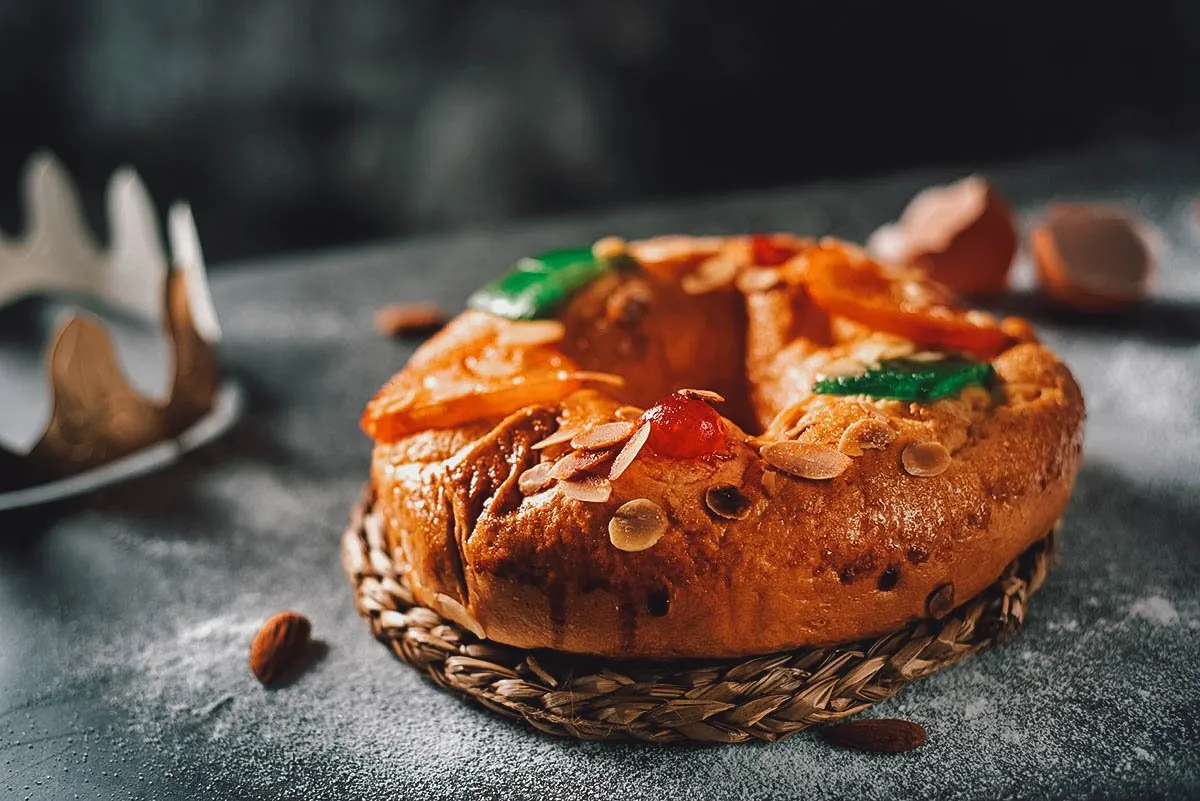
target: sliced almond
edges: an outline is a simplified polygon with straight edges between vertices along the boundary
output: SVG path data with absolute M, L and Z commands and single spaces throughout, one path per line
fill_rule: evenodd
M 592 249 L 593 256 L 598 259 L 612 258 L 623 255 L 627 250 L 627 244 L 624 239 L 616 236 L 609 236 L 600 239 L 593 244 Z
M 797 419 L 805 413 L 805 404 L 801 402 L 796 402 L 778 411 L 759 437 L 765 442 L 779 439 L 782 432 L 795 423 Z
M 825 409 L 817 409 L 807 413 L 794 422 L 795 423 L 783 433 L 783 437 L 787 439 L 797 439 L 807 428 L 811 427 L 820 416 L 824 413 Z
M 694 258 L 701 258 L 717 254 L 724 243 L 724 237 L 695 237 L 683 235 L 664 235 L 645 240 L 629 242 L 626 249 L 640 262 L 647 265 L 654 265 L 684 263 Z
M 864 364 L 875 365 L 884 360 L 906 357 L 915 350 L 914 344 L 906 340 L 893 340 L 867 339 L 855 345 L 853 349 L 853 356 Z
M 801 284 L 805 281 L 809 266 L 809 255 L 807 251 L 802 251 L 795 256 L 779 268 L 784 281 L 792 285 Z
M 933 302 L 933 296 L 925 284 L 918 280 L 906 280 L 898 283 L 899 288 L 902 299 L 902 305 L 911 308 L 926 308 Z
M 434 596 L 435 611 L 444 618 L 448 619 L 467 629 L 478 638 L 485 639 L 486 633 L 483 627 L 473 615 L 457 600 L 446 594 L 439 593 Z
M 764 470 L 761 481 L 765 494 L 770 497 L 774 496 L 776 492 L 778 473 L 772 470 Z
M 643 410 L 637 407 L 625 405 L 617 408 L 613 414 L 616 419 L 626 421 L 636 421 L 642 416 Z
M 863 375 L 867 370 L 867 364 L 854 357 L 844 357 L 835 360 L 819 368 L 816 374 L 817 381 L 834 379 L 836 378 Z
M 416 403 L 419 392 L 418 388 L 410 386 L 402 389 L 393 389 L 385 400 L 376 407 L 376 413 L 381 415 L 386 414 L 399 414 L 413 407 Z
M 614 482 L 622 475 L 638 455 L 648 439 L 651 430 L 649 421 L 638 427 L 613 460 L 609 473 L 609 479 Z
M 613 455 L 611 451 L 583 451 L 577 450 L 567 454 L 557 461 L 549 474 L 552 478 L 562 481 L 573 479 L 586 472 L 595 468 Z
M 520 365 L 514 360 L 501 358 L 497 355 L 491 358 L 471 355 L 464 359 L 464 366 L 473 373 L 482 377 L 489 378 L 507 377 L 516 373 Z
M 598 425 L 576 434 L 571 440 L 571 447 L 590 451 L 610 447 L 625 441 L 632 435 L 636 427 L 633 422 L 623 421 L 618 421 Z
M 720 517 L 731 520 L 742 520 L 749 516 L 753 504 L 739 488 L 731 484 L 721 484 L 710 487 L 706 490 L 704 498 L 706 507 L 714 514 Z
M 719 255 L 708 258 L 700 263 L 694 271 L 683 276 L 680 281 L 680 285 L 685 293 L 694 295 L 707 293 L 730 286 L 737 274 L 739 265 L 735 260 Z
M 914 476 L 923 477 L 931 477 L 939 475 L 947 470 L 951 462 L 951 455 L 944 445 L 935 441 L 912 443 L 902 451 L 902 463 L 906 472 Z
M 921 363 L 927 363 L 940 361 L 946 359 L 946 353 L 938 351 L 921 351 L 910 354 L 906 357 L 911 361 Z
M 852 461 L 849 457 L 832 447 L 789 441 L 768 443 L 760 449 L 760 455 L 771 465 L 788 474 L 802 478 L 816 480 L 828 480 L 840 475 L 851 465 Z
M 550 475 L 554 464 L 550 462 L 544 462 L 525 470 L 518 478 L 518 489 L 525 495 L 533 495 L 550 485 L 554 480 Z
M 743 270 L 737 278 L 738 289 L 745 293 L 755 293 L 768 291 L 783 282 L 783 271 L 778 268 L 766 268 L 757 267 Z
M 530 446 L 534 450 L 539 450 L 551 447 L 555 445 L 566 443 L 570 441 L 577 433 L 576 429 L 563 427 L 551 435 Z
M 583 479 L 560 481 L 558 486 L 561 492 L 567 497 L 584 502 L 599 503 L 607 502 L 612 493 L 612 484 L 608 479 L 596 477 Z
M 861 456 L 865 449 L 885 449 L 895 438 L 896 434 L 887 423 L 874 417 L 857 420 L 845 429 L 838 445 L 838 450 L 849 456 Z
M 608 373 L 592 371 L 576 371 L 570 374 L 575 379 L 586 382 L 599 383 L 617 387 L 622 387 L 625 383 L 625 379 L 619 375 Z
M 999 320 L 993 314 L 979 310 L 972 309 L 965 312 L 965 319 L 972 324 L 980 327 L 991 328 L 999 327 Z
M 609 523 L 609 534 L 611 544 L 618 549 L 627 552 L 639 552 L 654 546 L 668 530 L 668 521 L 665 513 L 659 505 L 648 499 L 642 498 L 629 501 L 617 509 Z
M 530 347 L 552 343 L 562 340 L 565 335 L 565 327 L 561 322 L 553 320 L 538 320 L 525 322 L 511 322 L 501 329 L 496 340 L 497 344 L 503 346 Z
M 710 403 L 721 403 L 725 402 L 725 398 L 719 394 L 709 390 L 684 388 L 686 389 L 678 389 L 675 393 L 692 399 L 701 400 Z

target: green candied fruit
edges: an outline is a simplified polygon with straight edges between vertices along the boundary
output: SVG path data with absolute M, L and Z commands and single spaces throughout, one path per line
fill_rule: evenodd
M 990 364 L 963 358 L 956 357 L 930 362 L 901 358 L 882 361 L 879 366 L 859 375 L 841 376 L 818 381 L 812 390 L 819 394 L 842 395 L 867 395 L 879 398 L 913 401 L 929 401 L 957 395 L 968 385 L 986 385 L 994 372 Z
M 529 272 L 551 273 L 584 263 L 593 263 L 597 262 L 590 247 L 551 250 L 534 257 L 525 257 L 518 261 L 516 269 Z
M 515 320 L 529 320 L 547 316 L 571 294 L 594 280 L 611 268 L 609 261 L 596 259 L 588 247 L 548 251 L 535 257 L 526 257 L 519 260 L 509 273 L 490 282 L 475 292 L 468 300 L 468 305 L 472 308 Z

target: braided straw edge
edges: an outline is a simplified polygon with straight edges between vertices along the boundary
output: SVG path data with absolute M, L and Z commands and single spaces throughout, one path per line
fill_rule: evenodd
M 546 651 L 529 651 L 481 639 L 418 603 L 388 554 L 380 518 L 372 513 L 369 489 L 355 506 L 342 541 L 342 564 L 355 587 L 356 606 L 378 640 L 438 685 L 508 717 L 522 719 L 543 732 L 587 740 L 639 740 L 665 744 L 687 740 L 720 743 L 781 740 L 811 726 L 840 721 L 896 694 L 905 685 L 1011 636 L 1021 627 L 1028 598 L 1040 587 L 1056 559 L 1054 530 L 1008 565 L 996 582 L 940 620 L 923 619 L 891 634 L 853 643 L 742 659 L 717 661 L 625 662 Z

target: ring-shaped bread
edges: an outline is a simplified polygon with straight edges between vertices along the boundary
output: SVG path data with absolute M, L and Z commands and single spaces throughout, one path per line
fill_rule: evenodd
M 849 243 L 772 235 L 717 238 L 664 237 L 638 242 L 603 240 L 583 254 L 555 254 L 518 270 L 546 273 L 498 284 L 423 346 L 368 405 L 361 423 L 375 441 L 370 479 L 386 537 L 419 601 L 478 634 L 514 646 L 633 658 L 731 657 L 849 641 L 892 631 L 916 618 L 944 615 L 994 582 L 1009 562 L 1052 528 L 1066 505 L 1080 463 L 1084 408 L 1076 381 L 1022 320 L 963 310 L 949 293 L 917 272 L 881 266 Z M 539 283 L 572 258 L 593 263 L 565 285 Z

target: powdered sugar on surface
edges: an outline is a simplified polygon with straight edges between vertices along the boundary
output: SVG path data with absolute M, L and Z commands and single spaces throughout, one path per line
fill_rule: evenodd
M 1145 620 L 1162 625 L 1172 625 L 1180 622 L 1180 615 L 1171 602 L 1165 598 L 1156 595 L 1138 599 L 1130 608 L 1131 613 Z

